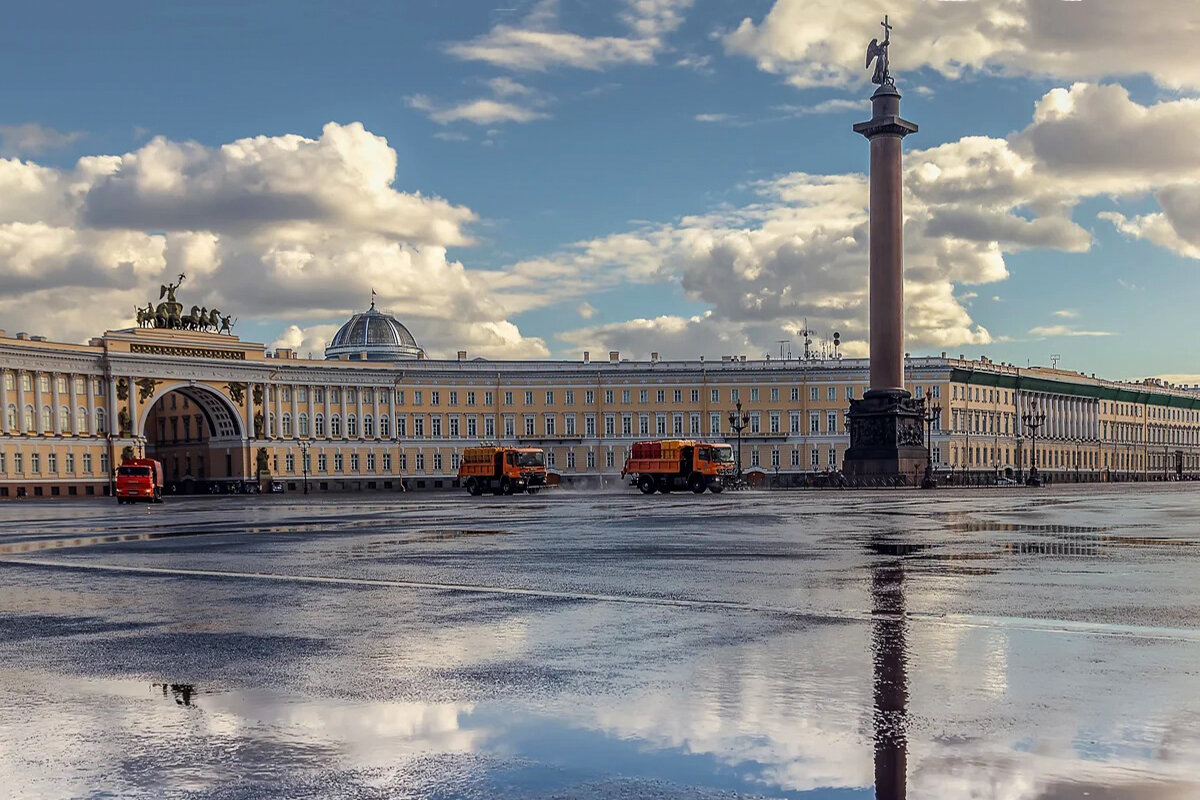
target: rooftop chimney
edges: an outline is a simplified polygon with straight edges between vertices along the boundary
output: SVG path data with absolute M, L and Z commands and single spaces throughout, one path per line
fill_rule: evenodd
M 609 351 L 609 357 L 610 363 L 619 363 L 619 351 Z
M 585 364 L 590 363 L 590 351 L 583 351 L 583 361 Z
M 467 360 L 467 350 L 458 350 L 457 353 L 457 360 L 461 362 Z
M 27 340 L 28 336 L 27 332 L 18 332 L 15 337 L 19 340 Z
M 658 352 L 651 352 L 651 363 L 656 363 L 660 360 Z

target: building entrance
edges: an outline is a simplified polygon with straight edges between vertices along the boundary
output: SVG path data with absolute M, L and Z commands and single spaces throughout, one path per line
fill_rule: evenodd
M 240 418 L 222 395 L 199 386 L 178 387 L 162 394 L 148 410 L 143 427 L 144 456 L 162 461 L 167 492 L 175 494 L 210 493 L 227 493 L 241 491 L 248 481 L 245 452 L 246 446 Z

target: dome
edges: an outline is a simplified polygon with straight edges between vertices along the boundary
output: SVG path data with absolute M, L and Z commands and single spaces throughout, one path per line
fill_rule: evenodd
M 346 359 L 351 360 L 390 361 L 423 358 L 425 354 L 406 327 L 392 316 L 378 311 L 373 303 L 367 311 L 356 314 L 339 329 L 325 351 L 325 359 L 330 360 Z

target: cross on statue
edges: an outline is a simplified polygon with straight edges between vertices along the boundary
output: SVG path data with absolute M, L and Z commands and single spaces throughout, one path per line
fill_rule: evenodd
M 884 40 L 880 42 L 876 39 L 872 39 L 867 48 L 865 68 L 870 68 L 873 60 L 875 61 L 875 70 L 871 82 L 880 85 L 894 85 L 894 80 L 890 74 L 888 50 L 890 43 L 890 31 L 892 27 L 889 23 L 887 14 L 881 24 L 885 32 Z

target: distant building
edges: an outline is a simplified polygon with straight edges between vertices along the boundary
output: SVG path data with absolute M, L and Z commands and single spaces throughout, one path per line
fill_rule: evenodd
M 146 454 L 164 461 L 168 483 L 178 491 L 203 491 L 259 478 L 259 466 L 293 489 L 299 487 L 303 470 L 299 440 L 309 441 L 309 482 L 312 490 L 389 490 L 452 487 L 462 449 L 484 440 L 540 446 L 564 484 L 616 483 L 631 443 L 642 438 L 675 437 L 729 440 L 727 415 L 739 399 L 751 418 L 743 437 L 743 468 L 761 479 L 794 485 L 841 466 L 847 444 L 846 409 L 868 386 L 868 363 L 860 359 L 817 359 L 630 361 L 613 352 L 606 359 L 502 361 L 428 359 L 405 326 L 374 307 L 351 318 L 330 343 L 325 360 L 307 360 L 226 334 L 145 327 L 109 332 L 85 345 L 58 343 L 22 334 L 0 337 L 0 498 L 106 494 L 113 468 L 126 453 Z M 944 356 L 906 360 L 907 389 L 943 406 L 929 442 L 940 477 L 981 482 L 1028 469 L 1031 436 L 1021 417 L 1036 403 L 1047 419 L 1037 437 L 1038 467 L 1050 481 L 1158 480 L 1200 476 L 1200 392 L 1155 381 L 1126 384 L 1069 371 L 950 358 Z

